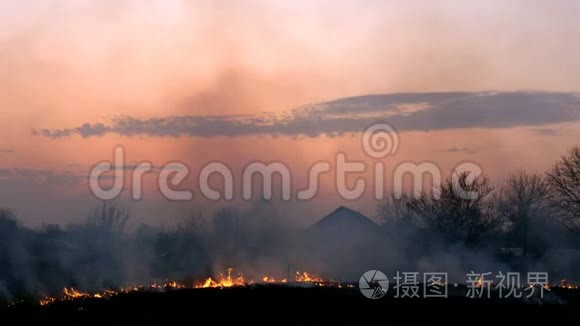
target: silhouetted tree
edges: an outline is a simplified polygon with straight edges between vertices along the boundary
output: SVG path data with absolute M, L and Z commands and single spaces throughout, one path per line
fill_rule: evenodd
M 155 258 L 152 265 L 153 273 L 161 277 L 182 279 L 184 278 L 202 274 L 206 277 L 206 272 L 210 264 L 207 255 L 207 248 L 211 246 L 207 243 L 208 231 L 206 220 L 200 211 L 195 210 L 190 212 L 174 230 L 160 232 L 156 237 L 153 247 L 155 251 Z
M 564 227 L 573 232 L 580 233 L 580 147 L 577 146 L 571 149 L 569 153 L 556 162 L 552 168 L 547 174 L 549 189 L 548 201 L 558 220 Z
M 18 226 L 15 214 L 10 210 L 5 208 L 0 208 L 0 226 L 2 230 L 13 230 L 17 229 Z
M 208 222 L 204 215 L 203 215 L 201 211 L 197 210 L 193 210 L 187 215 L 185 217 L 177 226 L 177 230 L 181 232 L 191 233 L 199 236 L 204 237 L 208 235 L 209 229 Z
M 412 197 L 408 194 L 402 194 L 398 199 L 393 196 L 395 195 L 390 195 L 382 202 L 377 206 L 377 219 L 379 223 L 392 223 L 397 224 L 410 225 L 414 223 L 416 218 L 414 210 L 412 208 Z
M 545 208 L 546 198 L 548 191 L 547 183 L 541 175 L 531 174 L 522 171 L 517 174 L 510 175 L 495 195 L 495 201 L 498 215 L 504 220 L 511 223 L 513 235 L 514 235 L 522 249 L 522 254 L 525 254 L 528 250 L 530 226 L 531 220 L 539 215 Z
M 116 232 L 122 233 L 129 218 L 129 213 L 127 209 L 118 206 L 110 203 L 104 202 L 101 206 L 94 209 L 90 214 L 86 223 L 90 226 L 98 228 L 105 231 Z
M 435 191 L 423 194 L 420 198 L 413 198 L 411 205 L 412 209 L 423 219 L 428 227 L 435 233 L 440 235 L 449 242 L 460 242 L 467 246 L 475 246 L 483 238 L 499 228 L 501 221 L 493 212 L 490 195 L 493 190 L 488 178 L 482 175 L 476 177 L 471 180 L 468 173 L 462 173 L 449 176 Z
M 21 227 L 17 221 L 15 214 L 9 209 L 0 209 L 0 300 L 5 295 L 4 291 L 8 290 L 8 293 L 14 293 L 21 294 L 26 291 L 27 280 L 31 273 L 31 270 L 23 270 L 21 266 L 28 266 L 29 262 L 29 256 L 27 251 L 28 235 L 25 228 Z

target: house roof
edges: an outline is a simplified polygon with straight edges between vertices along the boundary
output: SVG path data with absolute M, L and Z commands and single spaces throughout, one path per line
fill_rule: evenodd
M 339 227 L 371 227 L 376 226 L 376 223 L 366 216 L 356 211 L 346 207 L 340 206 L 329 214 L 316 223 L 311 227 L 316 228 Z

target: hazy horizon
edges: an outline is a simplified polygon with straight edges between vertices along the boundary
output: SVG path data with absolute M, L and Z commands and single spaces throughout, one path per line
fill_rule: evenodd
M 371 120 L 389 122 L 400 134 L 399 152 L 384 161 L 388 172 L 399 162 L 433 162 L 446 172 L 462 161 L 475 161 L 496 183 L 520 169 L 542 173 L 580 140 L 580 62 L 577 57 L 580 4 L 575 2 L 511 1 L 498 2 L 474 1 L 401 2 L 397 1 L 316 1 L 254 1 L 235 3 L 224 1 L 123 1 L 113 2 L 91 1 L 60 2 L 48 1 L 0 2 L 0 100 L 3 116 L 0 126 L 0 207 L 12 208 L 23 224 L 38 227 L 44 223 L 80 223 L 99 201 L 92 196 L 86 182 L 91 166 L 111 158 L 116 145 L 125 147 L 127 167 L 148 160 L 157 168 L 171 161 L 185 162 L 194 172 L 210 161 L 222 161 L 237 171 L 251 161 L 280 161 L 290 166 L 297 186 L 306 183 L 308 168 L 317 161 L 331 160 L 337 152 L 345 152 L 351 159 L 374 163 L 360 148 L 360 135 Z M 132 223 L 171 224 L 194 209 L 209 212 L 222 205 L 252 205 L 252 203 L 203 201 L 192 178 L 181 185 L 194 191 L 194 200 L 176 204 L 157 195 L 154 173 L 145 177 L 144 200 L 130 201 L 126 190 L 118 201 L 132 210 Z M 319 195 L 307 202 L 274 203 L 279 211 L 301 226 L 313 222 L 342 204 L 373 216 L 377 201 L 369 195 L 352 202 L 340 198 L 329 184 L 322 183 Z

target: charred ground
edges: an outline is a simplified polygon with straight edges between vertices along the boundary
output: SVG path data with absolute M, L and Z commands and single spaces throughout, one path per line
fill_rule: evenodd
M 505 321 L 515 318 L 520 322 L 531 321 L 580 320 L 580 291 L 557 288 L 552 288 L 549 297 L 544 300 L 508 299 L 471 299 L 465 297 L 466 288 L 450 289 L 449 298 L 413 299 L 394 298 L 392 293 L 380 299 L 372 300 L 365 298 L 357 288 L 292 287 L 272 285 L 255 285 L 257 286 L 222 289 L 184 289 L 156 292 L 139 292 L 123 294 L 106 300 L 92 299 L 83 299 L 61 302 L 46 306 L 40 306 L 35 303 L 22 303 L 2 310 L 3 315 L 21 320 L 37 319 L 67 322 L 97 322 L 129 320 L 134 322 L 179 320 L 244 321 L 280 321 L 284 320 L 303 321 L 355 320 L 363 324 L 389 320 L 400 321 L 465 322 L 469 319 Z

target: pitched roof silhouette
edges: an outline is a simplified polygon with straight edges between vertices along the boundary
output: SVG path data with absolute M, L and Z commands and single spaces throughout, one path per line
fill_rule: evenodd
M 376 226 L 376 223 L 366 216 L 356 211 L 346 207 L 340 206 L 332 212 L 317 222 L 312 226 L 313 228 L 346 227 L 372 227 Z

